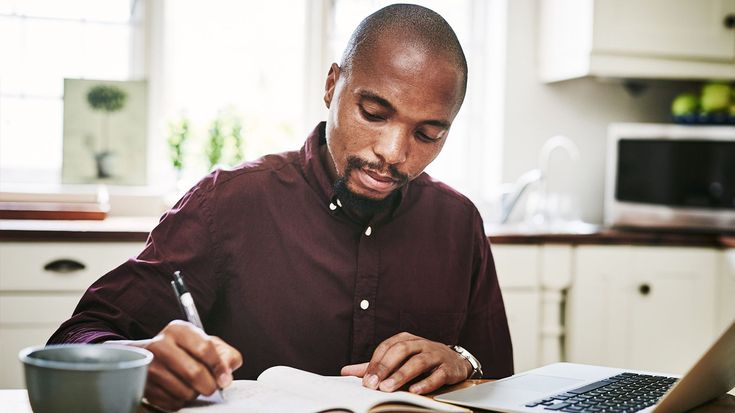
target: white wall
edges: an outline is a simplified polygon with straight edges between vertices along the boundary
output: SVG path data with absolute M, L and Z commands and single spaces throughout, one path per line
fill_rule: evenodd
M 581 159 L 574 165 L 570 165 L 563 153 L 554 153 L 549 173 L 551 189 L 571 190 L 578 200 L 582 220 L 599 224 L 602 220 L 606 135 L 607 124 L 614 122 L 669 122 L 669 103 L 678 92 L 698 89 L 696 84 L 681 82 L 647 82 L 648 87 L 640 96 L 632 97 L 618 81 L 585 78 L 544 85 L 537 80 L 537 2 L 543 0 L 508 0 L 506 84 L 503 120 L 504 128 L 502 182 L 512 182 L 527 170 L 538 167 L 539 150 L 546 139 L 557 134 L 567 135 L 580 147 Z

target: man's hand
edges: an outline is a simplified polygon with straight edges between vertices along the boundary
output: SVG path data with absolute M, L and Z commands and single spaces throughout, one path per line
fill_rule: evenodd
M 177 320 L 171 322 L 152 339 L 136 341 L 117 341 L 112 343 L 130 345 L 145 348 L 154 354 L 154 358 L 149 368 L 145 391 L 146 400 L 156 406 L 169 411 L 179 410 L 187 401 L 195 399 L 199 394 L 210 395 L 218 389 L 228 386 L 232 381 L 232 371 L 242 366 L 242 356 L 238 351 L 217 337 L 207 335 L 202 330 L 187 322 Z
M 422 394 L 431 392 L 444 385 L 454 384 L 468 378 L 473 370 L 469 362 L 445 344 L 434 342 L 405 332 L 396 335 L 382 342 L 376 349 L 369 363 L 349 365 L 342 368 L 341 374 L 362 377 L 364 386 L 373 389 L 390 392 L 399 389 L 405 384 L 418 377 L 424 375 L 429 375 L 409 387 L 410 392 Z

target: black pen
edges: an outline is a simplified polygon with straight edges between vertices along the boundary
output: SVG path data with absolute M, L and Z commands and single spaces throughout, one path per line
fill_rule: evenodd
M 204 328 L 194 302 L 193 298 L 185 285 L 181 272 L 177 270 L 174 273 L 174 279 L 171 283 L 181 308 L 189 322 L 204 331 Z M 221 387 L 218 391 L 223 402 L 224 398 Z

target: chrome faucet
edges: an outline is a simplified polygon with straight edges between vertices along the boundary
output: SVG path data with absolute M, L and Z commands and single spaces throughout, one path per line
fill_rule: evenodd
M 520 199 L 529 186 L 536 182 L 542 181 L 543 175 L 542 170 L 537 169 L 533 169 L 526 172 L 519 177 L 513 185 L 513 189 L 507 193 L 503 194 L 501 201 L 501 215 L 500 222 L 505 225 L 508 221 L 512 212 Z
M 576 161 L 580 158 L 578 146 L 568 137 L 561 135 L 555 135 L 545 141 L 539 154 L 539 162 L 540 168 L 530 170 L 521 175 L 513 185 L 511 190 L 503 194 L 501 201 L 501 212 L 500 223 L 507 224 L 510 217 L 520 199 L 527 190 L 529 186 L 537 182 L 541 183 L 541 194 L 544 201 L 548 198 L 547 178 L 549 170 L 549 163 L 552 152 L 558 149 L 563 149 L 572 161 Z M 548 219 L 545 215 L 543 218 Z

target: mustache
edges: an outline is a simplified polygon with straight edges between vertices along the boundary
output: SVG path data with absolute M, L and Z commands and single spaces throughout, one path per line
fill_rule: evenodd
M 353 155 L 347 158 L 347 164 L 344 175 L 345 177 L 349 176 L 350 172 L 355 169 L 361 169 L 366 167 L 372 170 L 380 172 L 387 171 L 390 176 L 401 185 L 406 184 L 409 180 L 409 175 L 399 171 L 395 165 L 386 165 L 385 162 L 370 162 Z

